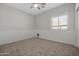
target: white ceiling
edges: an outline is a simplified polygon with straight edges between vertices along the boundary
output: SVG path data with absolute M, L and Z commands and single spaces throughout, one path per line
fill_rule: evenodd
M 59 6 L 65 4 L 63 3 L 46 3 L 46 4 L 45 8 L 43 8 L 39 10 L 35 8 L 31 9 L 30 6 L 31 8 L 31 3 L 5 3 L 5 5 L 7 5 L 21 10 L 28 13 L 33 15 L 37 15 L 41 13 L 51 9 Z

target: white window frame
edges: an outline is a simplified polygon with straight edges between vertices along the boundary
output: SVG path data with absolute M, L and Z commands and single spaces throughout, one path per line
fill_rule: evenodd
M 53 30 L 68 30 L 69 28 L 69 18 L 68 14 L 64 14 L 62 15 L 61 15 L 50 17 L 50 28 Z M 56 17 L 60 18 L 58 17 L 63 16 L 66 15 L 67 15 L 67 29 L 61 29 L 61 28 L 58 23 L 58 29 L 53 29 L 52 26 L 53 28 L 52 23 L 52 18 Z M 58 21 L 59 23 L 59 18 Z

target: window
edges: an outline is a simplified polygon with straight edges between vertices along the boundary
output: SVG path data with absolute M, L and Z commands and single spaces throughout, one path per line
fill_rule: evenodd
M 68 21 L 68 16 L 66 15 L 62 15 L 64 16 L 60 16 L 54 17 L 52 19 L 52 29 L 68 29 L 68 23 L 67 19 Z

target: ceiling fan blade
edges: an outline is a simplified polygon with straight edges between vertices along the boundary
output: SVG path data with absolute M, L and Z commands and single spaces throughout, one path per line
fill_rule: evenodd
M 46 6 L 41 6 L 43 8 Z
M 29 7 L 32 9 L 33 7 L 34 6 Z
M 40 10 L 40 7 L 37 8 Z
M 41 3 L 41 5 L 46 5 L 46 3 Z

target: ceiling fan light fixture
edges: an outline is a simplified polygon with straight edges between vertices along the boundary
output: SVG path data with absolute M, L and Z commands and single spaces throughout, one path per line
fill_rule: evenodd
M 32 3 L 32 6 L 29 8 L 33 9 L 31 8 L 37 8 L 39 10 L 45 7 L 46 3 Z
M 34 4 L 34 7 L 38 8 L 36 7 L 40 6 L 38 4 Z

